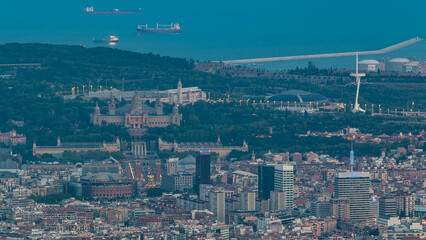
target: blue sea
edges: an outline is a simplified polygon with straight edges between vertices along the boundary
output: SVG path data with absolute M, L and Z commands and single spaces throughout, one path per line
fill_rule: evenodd
M 132 0 L 74 0 L 70 1 L 58 0 L 2 0 L 0 4 L 0 43 L 17 42 L 33 42 L 78 45 L 82 43 L 87 47 L 95 47 L 93 39 L 101 39 L 116 34 L 121 40 L 114 48 L 171 56 L 204 61 L 283 56 L 337 52 L 373 50 L 380 49 L 417 36 L 426 38 L 426 1 L 368 0 L 247 0 L 243 1 L 229 0 L 202 1 L 188 0 L 183 1 L 159 0 L 152 1 Z M 163 34 L 137 35 L 135 30 L 138 24 L 168 24 L 177 21 L 183 29 L 183 34 Z M 364 56 L 360 59 L 372 58 L 411 57 L 426 58 L 426 41 L 383 56 Z M 354 58 L 314 59 L 317 66 L 327 68 L 353 68 Z M 143 14 L 110 15 L 84 14 L 83 9 L 88 6 L 93 6 L 97 10 L 110 10 L 114 9 L 131 10 L 142 8 Z M 272 69 L 284 69 L 307 66 L 308 60 L 299 61 L 268 63 L 261 67 Z

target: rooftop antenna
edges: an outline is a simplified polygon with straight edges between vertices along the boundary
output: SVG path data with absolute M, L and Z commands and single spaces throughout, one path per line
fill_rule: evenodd
M 356 52 L 356 72 L 354 73 L 352 73 L 349 75 L 356 78 L 357 89 L 355 101 L 355 105 L 353 110 L 351 111 L 354 112 L 365 112 L 365 110 L 361 108 L 360 107 L 358 102 L 359 96 L 359 91 L 361 79 L 361 77 L 363 77 L 367 74 L 363 73 L 359 73 L 358 68 L 358 52 Z

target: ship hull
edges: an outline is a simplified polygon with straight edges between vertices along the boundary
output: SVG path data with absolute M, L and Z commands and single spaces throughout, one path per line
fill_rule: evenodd
M 104 43 L 117 43 L 118 41 L 103 40 L 94 40 L 93 43 L 99 43 L 97 44 Z
M 140 14 L 143 12 L 141 11 L 84 11 L 84 13 L 89 14 Z
M 136 30 L 138 34 L 147 34 L 164 33 L 181 33 L 182 31 L 182 29 L 141 29 L 137 28 Z

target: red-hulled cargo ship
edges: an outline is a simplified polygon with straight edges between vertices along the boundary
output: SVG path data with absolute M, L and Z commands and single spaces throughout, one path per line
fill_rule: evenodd
M 87 7 L 84 9 L 84 13 L 91 14 L 141 14 L 142 12 L 141 8 L 138 10 L 133 11 L 125 10 L 114 9 L 110 11 L 100 11 L 94 10 L 93 6 L 89 7 Z
M 181 33 L 182 31 L 181 27 L 180 27 L 179 23 L 177 23 L 173 24 L 173 23 L 165 25 L 159 25 L 157 22 L 157 26 L 154 28 L 149 28 L 147 24 L 145 25 L 138 25 L 137 30 L 136 28 L 137 33 L 141 34 L 152 33 Z

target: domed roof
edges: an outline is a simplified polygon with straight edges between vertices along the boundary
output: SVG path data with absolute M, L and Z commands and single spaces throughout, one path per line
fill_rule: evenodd
M 83 177 L 80 179 L 90 181 L 106 182 L 115 181 L 128 180 L 128 178 L 119 174 L 111 173 L 94 173 L 96 174 L 91 174 Z
M 409 59 L 405 58 L 394 58 L 388 61 L 391 63 L 409 63 L 410 61 Z
M 191 155 L 188 156 L 179 161 L 179 163 L 184 165 L 187 164 L 195 164 L 196 162 L 196 158 Z
M 313 93 L 301 90 L 289 90 L 272 96 L 266 99 L 270 102 L 272 101 L 279 102 L 296 102 L 300 103 L 305 102 L 305 103 L 314 102 L 320 102 L 327 101 L 327 98 L 321 94 Z
M 359 61 L 359 64 L 380 64 L 380 62 L 376 60 L 372 59 L 367 59 L 365 60 Z

